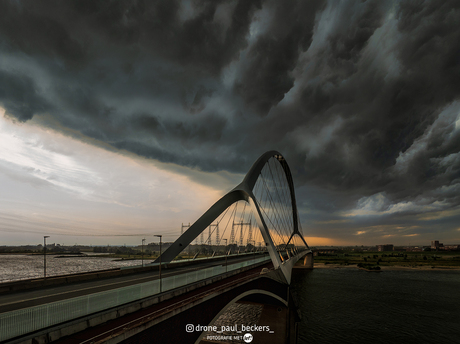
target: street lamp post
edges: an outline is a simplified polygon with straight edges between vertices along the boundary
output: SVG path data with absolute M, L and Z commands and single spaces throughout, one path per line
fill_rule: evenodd
M 228 239 L 224 238 L 223 240 L 225 240 L 225 242 L 226 242 L 224 251 L 225 253 L 225 261 L 226 273 L 227 271 L 227 251 L 226 251 Z
M 146 238 L 142 239 L 142 267 L 144 267 L 144 245 L 145 239 Z
M 162 235 L 154 235 L 155 237 L 159 237 L 160 239 L 160 247 L 159 260 L 160 258 L 159 263 L 159 271 L 160 287 L 160 294 L 162 291 L 162 283 L 161 266 L 162 265 L 161 258 L 161 253 Z
M 49 238 L 49 236 L 44 236 L 44 279 L 46 279 L 46 238 Z

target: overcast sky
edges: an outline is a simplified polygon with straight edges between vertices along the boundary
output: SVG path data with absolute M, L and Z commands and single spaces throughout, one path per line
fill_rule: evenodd
M 431 240 L 460 244 L 460 24 L 460 3 L 456 1 L 236 1 L 4 1 L 0 3 L 0 244 L 40 243 L 44 234 L 54 243 L 137 244 L 140 238 L 111 236 L 126 234 L 163 233 L 168 241 L 177 238 L 182 223 L 194 222 L 212 203 L 242 180 L 254 161 L 265 151 L 275 149 L 283 154 L 292 169 L 304 234 L 311 245 L 372 244 L 429 245 Z

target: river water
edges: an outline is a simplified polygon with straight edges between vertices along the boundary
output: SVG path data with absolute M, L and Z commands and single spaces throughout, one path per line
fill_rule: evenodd
M 132 260 L 118 261 L 114 259 L 101 257 L 78 257 L 56 258 L 59 256 L 47 255 L 46 260 L 46 276 L 52 276 L 77 273 L 117 268 L 131 266 L 141 265 L 141 260 Z M 33 278 L 41 278 L 44 274 L 44 259 L 43 255 L 0 255 L 0 283 L 17 280 Z M 144 263 L 152 262 L 145 260 Z
M 316 343 L 460 343 L 460 271 L 385 271 L 380 273 L 368 272 L 356 269 L 315 269 L 311 271 L 304 270 L 294 274 L 291 289 L 301 310 L 302 318 L 299 329 L 299 344 Z

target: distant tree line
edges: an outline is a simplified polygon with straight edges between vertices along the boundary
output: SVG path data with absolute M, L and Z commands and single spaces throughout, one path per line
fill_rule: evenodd
M 38 245 L 36 246 L 0 246 L 0 253 L 43 253 L 43 245 Z M 51 245 L 47 245 L 46 249 L 47 253 L 66 253 L 79 254 L 81 250 L 77 247 L 69 246 Z
M 123 246 L 96 246 L 98 247 L 93 247 L 93 252 L 96 253 L 103 253 L 120 254 L 137 255 L 141 254 L 141 250 Z M 144 255 L 148 256 L 155 252 L 148 249 L 144 250 Z

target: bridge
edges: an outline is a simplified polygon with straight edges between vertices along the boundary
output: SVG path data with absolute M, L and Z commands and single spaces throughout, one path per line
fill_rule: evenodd
M 221 198 L 194 223 L 152 264 L 135 269 L 101 272 L 0 285 L 0 343 L 150 343 L 154 337 L 156 342 L 207 343 L 207 339 L 227 338 L 223 327 L 216 326 L 225 312 L 236 304 L 263 305 L 258 327 L 233 328 L 233 334 L 241 337 L 251 332 L 255 343 L 266 341 L 295 343 L 295 323 L 299 316 L 289 290 L 293 267 L 313 268 L 313 256 L 303 236 L 297 210 L 293 180 L 288 164 L 279 152 L 271 151 L 262 155 L 253 165 L 241 183 Z M 194 241 L 197 251 L 191 259 L 190 248 Z M 207 251 L 208 257 L 200 258 L 200 251 Z M 190 259 L 179 259 L 188 251 Z

